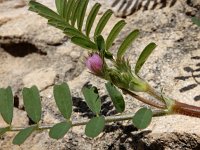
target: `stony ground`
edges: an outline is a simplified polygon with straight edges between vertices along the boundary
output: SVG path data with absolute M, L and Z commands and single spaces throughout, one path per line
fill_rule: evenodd
M 43 109 L 43 118 L 42 123 L 49 124 L 61 121 L 63 119 L 57 109 L 54 102 L 52 92 L 52 87 L 55 83 L 68 82 L 73 95 L 74 108 L 73 119 L 83 118 L 87 118 L 91 116 L 82 98 L 83 97 L 80 91 L 84 84 L 88 83 L 98 85 L 102 98 L 104 115 L 110 115 L 114 113 L 112 104 L 106 94 L 104 85 L 104 81 L 89 74 L 84 65 L 84 61 L 87 54 L 83 49 L 70 43 L 69 39 L 57 29 L 47 25 L 46 20 L 35 14 L 27 10 L 28 6 L 26 1 L 18 0 L 0 0 L 0 86 L 3 87 L 11 86 L 15 97 L 15 104 L 13 125 L 22 126 L 27 125 L 31 123 L 24 110 L 21 95 L 21 88 L 37 85 L 41 92 Z M 157 9 L 144 11 L 140 10 L 132 15 L 125 18 L 127 25 L 122 32 L 112 48 L 113 52 L 118 48 L 125 35 L 132 30 L 139 29 L 141 33 L 140 37 L 134 42 L 129 51 L 127 56 L 130 60 L 133 67 L 137 57 L 144 47 L 150 42 L 155 42 L 158 46 L 142 70 L 141 75 L 144 78 L 154 87 L 158 90 L 164 89 L 165 94 L 186 103 L 198 106 L 200 105 L 200 29 L 190 21 L 192 16 L 200 16 L 200 2 L 197 0 L 180 0 L 175 3 L 173 7 L 165 7 L 161 9 Z M 12 144 L 13 136 L 17 133 L 8 133 L 1 137 L 0 144 L 0 149 L 5 150 L 24 150 L 28 149 L 32 150 L 67 149 L 81 150 L 98 149 L 137 149 L 141 150 L 145 149 L 160 150 L 167 149 L 188 150 L 192 149 L 196 150 L 200 149 L 200 119 L 184 116 L 174 115 L 154 118 L 150 126 L 146 130 L 138 131 L 132 126 L 130 122 L 120 122 L 107 125 L 104 132 L 98 137 L 94 139 L 87 138 L 84 134 L 84 127 L 74 127 L 64 138 L 57 141 L 49 138 L 47 131 L 33 134 L 24 144 L 19 147 Z M 142 104 L 127 96 L 126 107 L 126 112 L 135 111 Z M 105 36 L 115 22 L 121 19 L 113 16 L 110 21 L 104 32 Z M 98 17 L 109 7 L 105 0 L 96 0 L 103 4 Z M 53 0 L 37 0 L 53 8 L 54 8 Z M 95 0 L 90 0 L 89 8 L 94 4 Z M 2 119 L 0 119 L 0 127 L 5 125 Z

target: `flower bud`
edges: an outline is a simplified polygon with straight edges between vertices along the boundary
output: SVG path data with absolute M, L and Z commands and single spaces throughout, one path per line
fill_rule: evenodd
M 101 73 L 102 73 L 103 64 L 103 60 L 102 59 L 98 54 L 94 53 L 95 54 L 92 54 L 87 58 L 86 65 L 89 70 L 93 73 L 99 75 Z

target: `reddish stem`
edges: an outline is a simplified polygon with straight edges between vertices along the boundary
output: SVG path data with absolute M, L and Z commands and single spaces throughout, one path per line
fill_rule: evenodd
M 172 108 L 172 112 L 175 113 L 184 115 L 196 117 L 200 118 L 200 107 L 196 106 L 194 106 L 187 104 L 176 101 L 175 102 Z

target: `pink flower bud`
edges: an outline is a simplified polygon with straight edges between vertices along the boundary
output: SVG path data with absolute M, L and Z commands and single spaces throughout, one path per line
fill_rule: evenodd
M 88 69 L 92 72 L 96 74 L 100 74 L 102 72 L 103 64 L 102 58 L 97 54 L 95 53 L 93 54 L 92 54 L 87 58 L 86 65 Z

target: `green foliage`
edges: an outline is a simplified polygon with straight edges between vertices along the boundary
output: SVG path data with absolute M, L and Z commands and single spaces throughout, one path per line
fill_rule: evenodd
M 13 140 L 13 144 L 18 145 L 19 145 L 23 144 L 26 139 L 31 135 L 33 131 L 37 129 L 37 126 L 35 125 L 30 127 L 29 127 L 22 130 L 17 134 Z
M 67 122 L 62 122 L 55 125 L 50 129 L 49 136 L 54 139 L 58 139 L 57 140 L 64 137 L 64 136 L 69 130 L 72 126 L 71 122 L 65 121 Z
M 104 52 L 105 50 L 105 41 L 102 35 L 98 35 L 96 38 L 96 42 L 98 49 L 100 52 Z
M 103 131 L 105 124 L 105 118 L 102 116 L 98 117 L 95 117 L 93 118 L 86 124 L 85 133 L 87 136 L 93 138 L 97 136 Z
M 131 32 L 125 39 L 119 48 L 118 52 L 117 53 L 117 58 L 120 60 L 126 51 L 128 47 L 129 47 L 139 34 L 139 30 L 135 30 Z
M 36 123 L 38 123 L 41 119 L 41 104 L 39 92 L 38 88 L 35 86 L 30 87 L 32 88 L 24 88 L 22 92 L 23 96 L 23 100 L 25 108 L 26 111 L 29 117 Z
M 110 18 L 112 14 L 112 11 L 111 10 L 107 10 L 104 14 L 99 21 L 95 30 L 94 37 L 94 38 L 101 34 L 101 33 L 103 30 L 105 26 Z
M 92 111 L 94 113 L 97 115 L 100 113 L 101 107 L 101 102 L 100 97 L 99 95 L 96 87 L 83 87 L 82 92 L 86 101 L 86 102 L 88 106 Z
M 12 92 L 11 87 L 7 87 L 6 89 L 2 88 L 0 88 L 0 112 L 4 120 L 7 124 L 11 124 L 12 123 L 13 113 L 13 96 Z
M 4 128 L 0 128 L 0 137 L 5 133 L 8 131 L 10 131 L 10 127 L 6 127 Z
M 55 0 L 56 8 L 56 12 L 43 5 L 33 0 L 29 1 L 29 10 L 37 13 L 41 16 L 47 19 L 49 24 L 63 31 L 63 33 L 70 37 L 72 42 L 84 48 L 89 49 L 93 52 L 100 54 L 102 58 L 111 59 L 115 68 L 111 71 L 114 71 L 113 78 L 117 80 L 125 80 L 122 82 L 126 82 L 127 88 L 131 83 L 129 82 L 132 77 L 131 67 L 128 60 L 124 59 L 124 54 L 135 38 L 139 35 L 139 31 L 137 30 L 132 31 L 123 41 L 117 52 L 117 59 L 115 59 L 109 50 L 113 44 L 120 32 L 126 24 L 123 20 L 116 23 L 109 33 L 107 38 L 103 37 L 102 33 L 110 18 L 113 14 L 111 10 L 106 11 L 102 16 L 94 29 L 94 35 L 90 38 L 90 34 L 101 5 L 97 3 L 92 8 L 89 13 L 88 17 L 86 17 L 86 13 L 89 0 Z M 0 88 L 0 112 L 5 122 L 10 125 L 8 127 L 0 128 L 0 135 L 1 135 L 8 131 L 20 131 L 13 140 L 13 144 L 21 145 L 30 135 L 34 130 L 42 130 L 40 127 L 40 123 L 42 110 L 39 92 L 38 88 L 35 85 L 30 88 L 24 88 L 22 92 L 25 109 L 28 115 L 35 123 L 34 125 L 21 130 L 22 129 L 14 129 L 12 125 L 11 126 L 13 115 L 13 96 L 11 88 Z M 50 129 L 49 136 L 55 139 L 60 139 L 68 132 L 71 127 L 75 125 L 71 120 L 72 110 L 72 98 L 70 90 L 67 84 L 63 82 L 63 84 L 54 86 L 53 91 L 56 104 L 59 110 L 66 120 L 56 124 L 52 127 L 44 127 Z M 82 92 L 88 106 L 96 116 L 86 123 L 81 123 L 76 125 L 81 125 L 86 124 L 85 132 L 87 136 L 93 138 L 99 135 L 103 131 L 106 121 L 109 121 L 104 116 L 100 116 L 101 108 L 101 100 L 97 88 L 92 86 L 90 87 L 83 87 Z M 125 110 L 125 103 L 123 97 L 117 88 L 108 81 L 106 88 L 110 96 L 117 111 L 121 113 Z M 142 129 L 148 126 L 153 115 L 151 110 L 146 108 L 141 108 L 133 118 L 133 124 L 138 128 Z M 138 73 L 141 68 L 155 47 L 155 43 L 150 43 L 142 52 L 137 62 L 135 69 L 135 73 Z M 104 60 L 104 64 L 107 68 L 107 65 Z M 138 83 L 133 83 L 134 87 Z
M 86 35 L 89 37 L 90 32 L 93 25 L 94 21 L 101 6 L 99 3 L 96 3 L 91 10 L 88 16 L 86 23 Z
M 192 22 L 199 26 L 200 28 L 200 18 L 194 17 L 192 17 Z
M 146 61 L 152 52 L 156 47 L 156 44 L 155 43 L 151 43 L 147 45 L 142 52 L 139 57 L 136 63 L 135 69 L 135 73 L 138 74 L 138 73 L 142 67 L 143 65 Z
M 61 85 L 55 85 L 53 91 L 55 100 L 59 110 L 63 116 L 67 119 L 70 119 L 72 112 L 72 99 L 69 87 L 68 86 L 66 83 L 62 83 Z
M 147 127 L 150 123 L 152 119 L 153 115 L 152 111 L 151 110 L 151 109 L 146 108 L 142 108 L 138 110 L 134 116 L 132 120 L 133 123 L 135 127 L 139 129 L 143 129 Z
M 79 6 L 79 9 L 77 19 L 77 25 L 79 30 L 81 31 L 82 28 L 85 15 L 85 14 L 89 0 L 82 0 L 82 1 Z
M 112 45 L 114 41 L 122 29 L 126 24 L 127 23 L 123 20 L 122 20 L 117 23 L 116 24 L 111 31 L 108 36 L 106 42 L 106 50 L 108 50 Z
M 96 44 L 91 41 L 88 39 L 83 38 L 74 36 L 74 37 L 71 38 L 71 40 L 73 43 L 78 45 L 84 48 L 89 49 L 96 50 L 97 48 Z
M 118 91 L 114 85 L 109 82 L 105 84 L 106 86 L 106 88 L 108 92 L 115 107 L 117 111 L 117 112 L 122 113 L 125 109 L 125 104 L 124 99 L 120 92 Z
M 29 4 L 29 10 L 33 11 L 44 17 L 48 20 L 48 24 L 62 30 L 65 34 L 71 38 L 72 38 L 72 42 L 84 48 L 88 49 L 92 49 L 94 52 L 97 51 L 97 43 L 92 41 L 95 41 L 97 36 L 99 36 L 102 32 L 109 20 L 112 14 L 113 14 L 111 10 L 106 11 L 103 15 L 98 22 L 96 27 L 94 30 L 94 36 L 90 38 L 90 33 L 99 10 L 101 6 L 98 2 L 92 8 L 89 13 L 88 17 L 86 18 L 86 12 L 89 0 L 56 0 L 56 4 L 57 12 L 56 12 L 41 4 L 32 0 L 31 0 Z M 107 38 L 105 46 L 106 50 L 105 55 L 106 58 L 111 59 L 113 58 L 111 54 L 107 50 L 112 46 L 115 39 L 126 23 L 124 23 L 126 22 L 121 20 L 115 25 L 109 34 Z M 84 25 L 84 20 L 86 20 L 86 22 Z M 104 36 L 103 39 L 105 39 Z

